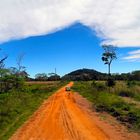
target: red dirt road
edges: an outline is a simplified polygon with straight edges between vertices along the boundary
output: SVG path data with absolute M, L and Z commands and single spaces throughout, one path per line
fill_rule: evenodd
M 110 139 L 93 121 L 90 117 L 89 114 L 82 110 L 76 103 L 74 98 L 74 94 L 70 93 L 70 95 L 67 94 L 65 90 L 65 86 L 59 90 L 46 101 L 43 104 L 33 115 L 21 128 L 17 130 L 17 132 L 9 139 L 12 140 L 108 140 Z M 68 86 L 72 86 L 72 81 Z

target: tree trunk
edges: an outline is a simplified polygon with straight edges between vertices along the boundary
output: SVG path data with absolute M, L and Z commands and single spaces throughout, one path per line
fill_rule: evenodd
M 108 75 L 110 76 L 111 75 L 110 72 L 110 63 L 108 66 Z
M 109 92 L 110 94 L 110 88 L 109 84 L 111 76 L 110 71 L 110 64 L 109 62 L 108 69 L 108 82 L 107 80 L 108 84 Z

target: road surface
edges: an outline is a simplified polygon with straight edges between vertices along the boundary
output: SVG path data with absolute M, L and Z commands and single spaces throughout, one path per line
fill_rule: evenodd
M 40 108 L 36 111 L 26 123 L 20 128 L 17 131 L 10 139 L 11 140 L 109 140 L 109 138 L 99 126 L 90 118 L 89 114 L 84 112 L 77 104 L 75 101 L 75 98 L 73 93 L 69 92 L 69 94 L 65 91 L 65 87 L 63 87 L 54 94 L 46 101 L 42 104 Z M 68 86 L 72 86 L 73 84 L 72 82 L 68 84 Z

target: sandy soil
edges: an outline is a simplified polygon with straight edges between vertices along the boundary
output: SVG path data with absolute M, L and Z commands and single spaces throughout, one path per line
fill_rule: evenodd
M 17 131 L 10 139 L 11 140 L 129 140 L 136 140 L 140 139 L 138 135 L 134 134 L 128 135 L 128 133 L 126 132 L 122 132 L 120 129 L 119 132 L 113 124 L 113 126 L 105 121 L 100 120 L 98 115 L 93 113 L 90 108 L 90 103 L 80 96 L 80 95 L 65 91 L 65 87 L 64 87 L 59 90 L 46 101 L 42 104 L 40 108 L 36 111 L 26 123 L 20 128 Z M 72 81 L 69 85 L 69 87 L 73 85 Z M 120 126 L 119 129 L 121 128 Z

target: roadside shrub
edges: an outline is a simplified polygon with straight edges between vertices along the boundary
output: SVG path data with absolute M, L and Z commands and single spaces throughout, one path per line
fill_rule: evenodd
M 116 85 L 114 84 L 116 84 L 114 79 L 113 78 L 109 78 L 106 82 L 106 84 L 108 87 L 112 87 Z
M 96 86 L 97 83 L 94 79 L 91 84 L 91 86 Z
M 92 85 L 93 88 L 96 88 L 96 90 L 101 91 L 105 90 L 106 88 L 105 84 L 100 82 L 93 81 L 91 85 Z
M 136 81 L 127 81 L 127 85 L 128 87 L 132 87 L 136 85 L 137 85 Z
M 134 97 L 134 93 L 132 91 L 128 90 L 121 90 L 118 94 L 119 96 L 126 97 Z
M 22 77 L 14 75 L 7 75 L 3 77 L 0 79 L 1 83 L 0 81 L 0 93 L 10 92 L 8 91 L 14 89 L 18 90 L 22 90 L 24 86 L 25 79 Z

